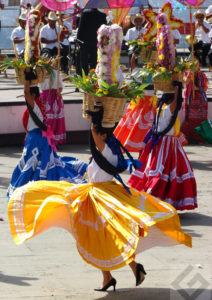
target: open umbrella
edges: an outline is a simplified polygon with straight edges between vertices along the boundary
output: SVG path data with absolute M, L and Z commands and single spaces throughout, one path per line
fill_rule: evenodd
M 105 9 L 105 8 L 109 9 L 126 8 L 135 7 L 139 7 L 143 5 L 148 5 L 148 0 L 88 0 L 86 4 L 85 3 L 85 8 L 98 8 Z
M 184 5 L 194 6 L 198 6 L 202 4 L 202 2 L 203 4 L 205 0 L 174 0 Z
M 148 5 L 148 0 L 86 0 L 85 3 L 84 7 L 87 8 L 96 8 L 105 9 L 105 10 L 108 15 L 108 11 L 111 10 L 113 15 L 114 21 L 116 23 L 119 25 L 123 20 L 131 7 L 140 7 L 143 5 Z
M 50 10 L 55 11 L 63 11 L 68 9 L 77 3 L 77 0 L 61 0 L 63 1 L 59 0 L 41 0 L 42 5 L 46 7 Z

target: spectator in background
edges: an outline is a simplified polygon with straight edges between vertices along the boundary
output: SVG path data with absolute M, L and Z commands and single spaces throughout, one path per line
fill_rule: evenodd
M 56 20 L 57 22 L 58 18 L 55 13 L 56 12 L 51 11 L 48 15 L 48 24 L 42 27 L 40 34 L 41 43 L 43 47 L 41 54 L 43 56 L 49 57 L 56 56 L 58 53 L 58 39 L 57 35 L 58 29 L 56 25 Z
M 25 39 L 25 33 L 26 19 L 26 15 L 27 14 L 23 13 L 19 16 L 18 20 L 19 26 L 15 28 L 12 32 L 11 36 L 11 40 L 12 40 L 15 47 L 14 51 L 15 49 L 16 51 L 18 56 L 21 57 L 24 55 Z
M 195 25 L 195 35 L 198 41 L 195 45 L 194 43 L 194 53 L 197 58 L 202 65 L 205 66 L 207 65 L 206 60 L 208 53 L 210 49 L 211 44 L 210 43 L 209 32 L 211 28 L 211 25 L 208 23 L 204 21 L 205 17 L 205 13 L 200 10 L 198 10 L 194 15 L 194 17 L 196 20 L 197 21 Z M 191 48 L 190 46 L 190 50 L 191 52 Z M 201 51 L 202 53 L 199 52 Z
M 106 18 L 106 14 L 101 12 L 98 9 L 94 8 L 92 9 L 84 10 L 82 13 L 80 18 L 78 31 L 77 35 L 77 39 L 83 42 L 84 43 L 80 45 L 80 71 L 83 69 L 87 75 L 88 74 L 89 68 L 89 64 L 91 69 L 95 69 L 96 68 L 97 60 L 97 31 L 99 27 L 103 24 L 107 24 Z
M 131 21 L 135 26 L 135 27 L 128 29 L 128 30 L 124 38 L 124 40 L 128 42 L 131 41 L 138 39 L 139 37 L 143 38 L 142 37 L 144 34 L 146 29 L 143 26 L 145 19 L 143 15 L 139 14 L 138 14 L 134 16 L 131 16 Z M 131 65 L 131 58 L 133 53 L 132 50 L 129 50 L 129 62 Z
M 143 36 L 144 32 L 145 34 L 145 29 L 143 28 L 143 24 L 145 20 L 144 16 L 140 15 L 142 14 L 138 14 L 136 15 L 131 17 L 131 21 L 134 26 L 135 24 L 135 27 L 131 28 L 128 30 L 126 35 L 124 39 L 126 40 L 124 41 L 132 41 L 136 39 L 140 36 Z

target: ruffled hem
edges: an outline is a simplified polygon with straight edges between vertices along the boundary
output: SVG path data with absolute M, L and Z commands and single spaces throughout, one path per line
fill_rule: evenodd
M 76 245 L 79 253 L 86 262 L 102 270 L 112 270 L 117 269 L 131 262 L 136 252 L 141 251 L 137 248 L 139 240 L 148 237 L 149 228 L 156 227 L 160 231 L 161 235 L 166 235 L 169 240 L 173 241 L 177 244 L 181 243 L 191 247 L 191 236 L 185 233 L 181 230 L 179 218 L 175 209 L 170 205 L 146 193 L 140 193 L 131 188 L 131 197 L 126 191 L 121 184 L 114 182 L 116 181 L 91 184 L 92 183 L 75 185 L 67 182 L 60 182 L 41 181 L 30 183 L 16 190 L 10 200 L 8 207 L 8 214 L 11 231 L 14 240 L 18 245 L 54 226 L 63 228 L 70 232 L 76 240 Z M 160 240 L 155 236 L 155 245 L 160 244 Z M 147 243 L 146 249 L 152 247 L 152 243 Z M 164 242 L 166 246 L 170 243 Z

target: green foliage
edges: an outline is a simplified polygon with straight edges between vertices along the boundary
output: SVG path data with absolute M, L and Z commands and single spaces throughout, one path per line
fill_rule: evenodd
M 71 83 L 77 87 L 82 89 L 84 92 L 92 94 L 98 97 L 105 97 L 126 98 L 130 100 L 134 100 L 137 96 L 142 97 L 143 97 L 143 89 L 148 86 L 148 84 L 144 84 L 140 85 L 139 83 L 133 82 L 135 81 L 128 83 L 124 82 L 120 85 L 117 81 L 117 83 L 109 84 L 102 80 L 100 84 L 99 85 L 97 75 L 95 72 L 95 70 L 91 70 L 87 76 L 85 74 L 83 70 L 82 72 L 82 76 L 78 75 L 74 76 L 69 76 L 69 79 Z
M 44 72 L 46 70 L 50 75 L 53 71 L 53 65 L 54 65 L 56 60 L 54 59 L 45 59 L 41 57 L 40 58 L 35 64 L 31 64 L 31 65 L 26 64 L 24 60 L 22 59 L 11 59 L 7 56 L 4 60 L 5 61 L 0 61 L 0 70 L 5 70 L 9 68 L 24 69 L 27 67 L 29 67 L 35 72 L 36 72 L 36 68 L 39 67 L 41 68 L 42 72 Z

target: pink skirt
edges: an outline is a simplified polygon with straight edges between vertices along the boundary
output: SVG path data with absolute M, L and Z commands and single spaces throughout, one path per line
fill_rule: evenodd
M 159 144 L 153 146 L 152 151 L 150 148 L 151 141 L 148 142 L 139 159 L 143 165 L 140 170 L 135 170 L 129 179 L 128 184 L 139 191 L 144 191 L 170 204 L 179 210 L 183 210 L 187 209 L 190 210 L 197 207 L 197 194 L 196 183 L 193 170 L 185 152 L 182 147 L 180 139 L 177 137 L 165 135 L 160 139 Z
M 56 145 L 58 144 L 62 144 L 66 142 L 66 132 L 64 114 L 64 106 L 62 96 L 61 96 L 57 99 L 56 89 L 51 89 L 49 90 L 45 90 L 41 92 L 40 96 L 40 100 L 45 110 L 46 118 L 46 124 L 51 127 L 52 130 L 55 136 L 55 141 Z

